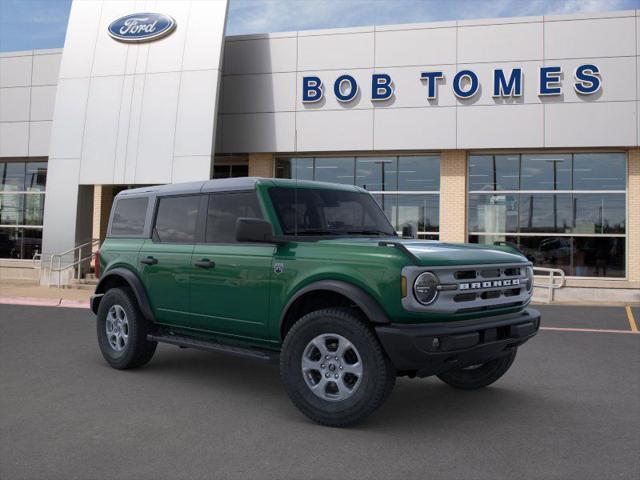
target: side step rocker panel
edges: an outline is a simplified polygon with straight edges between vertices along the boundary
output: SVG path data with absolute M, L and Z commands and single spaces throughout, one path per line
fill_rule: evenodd
M 269 363 L 277 363 L 279 360 L 279 353 L 266 350 L 233 346 L 218 343 L 179 335 L 147 334 L 147 340 L 174 345 L 184 348 L 190 348 L 213 352 L 223 353 L 256 360 Z

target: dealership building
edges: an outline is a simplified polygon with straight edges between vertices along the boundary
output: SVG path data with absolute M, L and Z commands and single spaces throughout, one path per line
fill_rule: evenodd
M 278 177 L 355 184 L 370 190 L 398 231 L 409 224 L 421 239 L 488 244 L 507 242 L 517 246 L 538 266 L 559 269 L 566 273 L 566 286 L 555 294 L 561 299 L 640 301 L 640 10 L 571 15 L 391 25 L 225 37 L 227 1 L 73 1 L 63 49 L 0 53 L 0 278 L 12 278 L 72 281 L 75 246 L 103 237 L 115 193 L 136 186 L 242 176 Z M 72 250 L 69 254 L 54 257 L 63 270 L 49 271 L 50 256 Z

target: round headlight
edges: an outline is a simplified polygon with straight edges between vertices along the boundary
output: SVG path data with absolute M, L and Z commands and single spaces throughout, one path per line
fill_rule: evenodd
M 433 272 L 424 272 L 417 277 L 414 284 L 414 293 L 417 300 L 424 305 L 428 305 L 434 302 L 437 296 L 438 292 L 439 279 Z
M 532 292 L 534 284 L 534 281 L 533 268 L 529 266 L 530 267 L 526 267 L 526 284 L 527 292 L 530 293 Z

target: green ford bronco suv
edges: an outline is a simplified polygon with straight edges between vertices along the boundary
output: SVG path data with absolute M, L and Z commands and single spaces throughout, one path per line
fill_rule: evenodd
M 423 377 L 434 375 L 456 388 L 477 389 L 495 382 L 512 366 L 518 347 L 537 333 L 541 315 L 528 307 L 534 282 L 530 261 L 511 248 L 450 244 L 399 237 L 371 195 L 359 187 L 322 183 L 273 179 L 239 178 L 133 189 L 119 193 L 114 202 L 107 235 L 99 253 L 100 280 L 90 305 L 97 318 L 97 339 L 105 360 L 117 370 L 142 366 L 151 360 L 158 342 L 249 357 L 265 361 L 279 361 L 283 384 L 294 405 L 311 419 L 324 425 L 347 426 L 364 419 L 383 403 L 392 391 L 396 376 Z

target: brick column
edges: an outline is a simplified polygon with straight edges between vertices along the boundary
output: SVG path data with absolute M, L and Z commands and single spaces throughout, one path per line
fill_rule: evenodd
M 441 172 L 440 195 L 440 240 L 450 242 L 467 242 L 467 213 L 466 209 L 467 197 L 467 152 L 463 150 L 446 150 L 441 152 L 441 161 L 440 168 Z
M 275 158 L 272 153 L 256 153 L 248 155 L 248 172 L 250 177 L 263 177 L 270 178 L 274 176 L 274 170 Z
M 628 238 L 627 245 L 627 271 L 628 280 L 634 282 L 640 282 L 640 149 L 636 148 L 629 151 L 628 160 L 628 197 L 627 201 L 628 215 L 627 234 Z
M 113 187 L 106 185 L 95 185 L 94 190 L 93 217 L 93 238 L 99 238 L 101 243 L 105 239 L 107 229 L 111 206 L 113 202 Z

